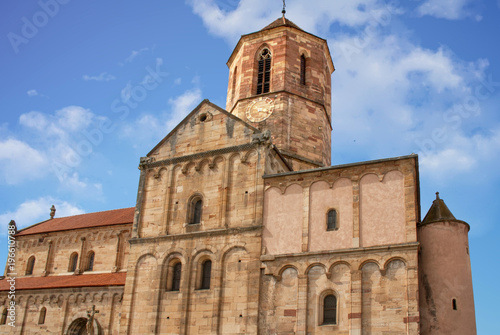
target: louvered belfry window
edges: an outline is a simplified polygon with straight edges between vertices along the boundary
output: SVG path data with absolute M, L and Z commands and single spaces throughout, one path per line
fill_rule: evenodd
M 271 52 L 266 48 L 261 51 L 259 56 L 258 67 L 258 75 L 257 90 L 257 94 L 269 93 L 270 87 L 271 65 Z

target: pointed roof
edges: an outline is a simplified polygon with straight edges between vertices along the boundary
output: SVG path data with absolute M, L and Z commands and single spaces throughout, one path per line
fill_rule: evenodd
M 439 196 L 439 192 L 436 192 L 436 198 L 433 203 L 420 225 L 423 225 L 435 222 L 452 221 L 460 222 L 464 223 L 468 225 L 468 224 L 460 220 L 457 220 L 451 212 L 443 200 Z
M 147 157 L 151 157 L 160 148 L 173 136 L 175 136 L 184 125 L 192 123 L 193 117 L 203 109 L 201 108 L 207 107 L 207 106 L 218 112 L 222 114 L 226 117 L 232 119 L 236 122 L 244 127 L 249 129 L 252 133 L 256 134 L 262 132 L 258 129 L 245 121 L 230 113 L 224 109 L 211 102 L 207 99 L 205 99 L 194 109 L 173 129 L 147 154 Z
M 302 29 L 294 23 L 283 16 L 283 17 L 277 19 L 259 31 L 263 31 L 278 27 L 283 26 L 288 27 L 292 27 L 303 31 L 303 29 Z
M 444 202 L 443 200 L 439 198 L 439 192 L 436 192 L 436 199 L 434 200 L 432 205 L 421 224 L 424 224 L 437 221 L 443 221 L 456 220 L 456 219 Z

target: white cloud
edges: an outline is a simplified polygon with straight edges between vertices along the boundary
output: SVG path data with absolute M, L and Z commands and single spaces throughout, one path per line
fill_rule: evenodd
M 3 183 L 11 185 L 17 184 L 23 181 L 36 179 L 46 175 L 49 165 L 49 161 L 46 154 L 35 149 L 26 143 L 15 139 L 8 139 L 4 141 L 0 141 L 0 175 Z
M 86 81 L 108 81 L 115 80 L 116 78 L 116 77 L 106 72 L 103 72 L 97 76 L 95 76 L 83 75 L 83 79 Z
M 1 226 L 0 234 L 5 235 L 7 230 L 7 223 L 14 219 L 19 230 L 20 229 L 48 219 L 50 218 L 50 209 L 53 204 L 56 208 L 56 213 L 55 217 L 61 217 L 82 214 L 86 212 L 77 206 L 61 200 L 50 197 L 42 197 L 34 200 L 27 200 L 20 205 L 13 211 L 11 211 L 0 214 L 0 228 Z
M 79 106 L 68 106 L 56 111 L 55 116 L 56 116 L 57 124 L 65 131 L 73 132 L 80 131 L 86 128 L 91 124 L 95 117 L 95 115 L 89 110 Z
M 462 174 L 467 174 L 470 178 L 472 172 L 477 171 L 478 168 L 491 165 L 495 170 L 500 162 L 500 129 L 496 129 L 488 134 L 478 134 L 471 136 L 466 136 L 462 133 L 452 133 L 446 138 L 447 140 L 440 149 L 430 150 L 425 150 L 419 153 L 420 159 L 420 165 L 422 172 L 437 180 L 445 178 L 446 179 Z
M 27 144 L 28 148 L 17 148 L 18 155 L 10 155 L 9 162 L 22 162 L 26 168 L 34 168 L 43 164 L 43 168 L 36 169 L 36 173 L 22 173 L 22 168 L 8 174 L 10 183 L 17 183 L 45 176 L 49 171 L 55 174 L 63 188 L 78 194 L 95 193 L 98 197 L 102 192 L 102 186 L 91 182 L 85 179 L 81 180 L 78 175 L 78 169 L 85 160 L 89 159 L 104 138 L 99 126 L 107 119 L 96 115 L 89 110 L 79 106 L 68 106 L 49 114 L 33 111 L 21 115 L 18 122 L 29 131 L 31 147 Z M 33 156 L 31 164 L 26 164 L 23 156 L 29 154 Z M 11 177 L 14 172 L 17 178 Z M 96 137 L 96 132 L 102 135 Z M 36 157 L 35 153 L 44 160 Z
M 37 96 L 45 98 L 49 98 L 45 95 L 40 93 L 35 89 L 32 89 L 27 91 L 27 95 L 31 97 Z
M 472 15 L 466 8 L 470 1 L 471 0 L 428 0 L 420 5 L 417 9 L 418 14 L 422 16 L 426 15 L 431 16 L 438 18 L 453 20 L 461 19 L 465 17 Z
M 86 178 L 82 180 L 77 172 L 73 172 L 62 176 L 61 189 L 66 190 L 79 194 L 83 197 L 89 197 L 95 200 L 99 200 L 103 198 L 103 191 L 102 184 L 98 183 L 92 183 Z
M 310 0 L 308 1 L 295 1 L 287 4 L 287 17 L 303 29 L 313 33 L 325 32 L 332 23 L 355 27 L 359 27 L 372 22 L 382 22 L 392 15 L 401 13 L 400 9 L 377 0 L 339 0 L 335 1 L 325 0 Z M 281 16 L 281 8 L 279 3 L 266 0 L 240 0 L 235 10 L 227 10 L 236 6 L 226 6 L 217 0 L 187 0 L 193 8 L 193 12 L 201 17 L 204 23 L 212 34 L 223 37 L 233 43 L 243 34 L 261 29 Z
M 174 98 L 168 100 L 168 102 L 171 107 L 169 111 L 163 114 L 159 117 L 151 114 L 143 114 L 133 122 L 124 126 L 120 132 L 123 137 L 133 139 L 134 143 L 133 146 L 136 148 L 143 145 L 151 149 L 160 139 L 164 137 L 179 123 L 202 101 L 202 94 L 201 90 L 197 88 L 193 88 Z
M 172 107 L 173 117 L 169 122 L 173 122 L 176 124 L 182 120 L 189 113 L 201 102 L 201 90 L 197 88 L 195 89 L 189 90 L 185 92 L 181 95 L 173 99 L 169 99 L 169 103 Z

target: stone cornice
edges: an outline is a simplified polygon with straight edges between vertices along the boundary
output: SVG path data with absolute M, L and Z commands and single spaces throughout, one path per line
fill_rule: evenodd
M 144 169 L 160 167 L 178 163 L 190 161 L 212 156 L 221 155 L 233 152 L 239 152 L 251 149 L 266 141 L 258 139 L 251 142 L 241 145 L 212 150 L 179 157 L 175 157 L 158 161 L 150 161 L 142 162 L 139 166 L 140 169 Z
M 335 255 L 356 254 L 374 253 L 379 252 L 390 251 L 417 250 L 420 243 L 418 242 L 408 242 L 410 243 L 397 244 L 378 246 L 368 247 L 352 248 L 333 250 L 322 251 L 312 252 L 306 252 L 289 254 L 271 255 L 261 255 L 261 261 L 266 262 L 274 261 L 279 259 L 290 258 L 309 258 L 315 256 L 331 256 Z
M 242 233 L 254 231 L 258 231 L 262 230 L 263 226 L 261 225 L 254 226 L 242 227 L 229 228 L 195 232 L 180 234 L 159 236 L 157 237 L 137 238 L 133 238 L 128 241 L 131 245 L 135 244 L 139 244 L 152 243 L 162 241 L 170 241 L 188 239 L 198 238 L 203 237 L 218 236 L 227 235 L 236 235 Z

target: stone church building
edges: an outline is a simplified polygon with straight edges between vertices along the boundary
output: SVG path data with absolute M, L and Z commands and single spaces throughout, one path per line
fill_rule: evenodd
M 418 159 L 417 155 L 331 166 L 331 74 L 335 71 L 326 40 L 302 30 L 283 16 L 258 32 L 242 35 L 227 63 L 230 72 L 225 110 L 205 99 L 141 160 L 136 207 L 65 217 L 55 217 L 18 231 L 11 220 L 10 229 L 14 231 L 15 263 L 8 263 L 0 283 L 0 334 L 262 334 L 442 334 L 465 335 L 476 334 L 467 223 L 456 219 L 438 195 L 425 217 L 421 220 Z

